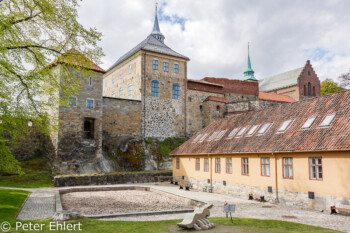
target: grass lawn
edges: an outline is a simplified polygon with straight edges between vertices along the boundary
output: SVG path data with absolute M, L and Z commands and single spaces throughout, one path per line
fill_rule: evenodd
M 20 162 L 22 169 L 22 171 L 26 173 L 23 175 L 0 176 L 0 186 L 15 187 L 26 187 L 30 188 L 43 187 L 51 187 L 52 185 L 49 166 L 47 160 L 43 158 L 35 158 L 30 160 Z
M 293 232 L 320 232 L 325 233 L 338 232 L 332 230 L 294 223 L 281 221 L 234 218 L 233 222 L 232 224 L 229 218 L 211 218 L 209 219 L 217 225 L 212 231 L 203 231 L 206 232 L 264 232 L 268 233 Z M 71 221 L 67 221 L 66 224 L 70 223 L 73 224 L 81 223 L 81 232 L 92 233 L 106 233 L 110 232 L 127 233 L 131 232 L 140 233 L 151 232 L 149 233 L 164 232 L 187 232 L 180 229 L 175 225 L 182 220 L 173 220 L 150 222 L 137 222 L 115 221 L 101 221 L 84 218 L 80 218 Z M 12 228 L 9 232 L 80 232 L 78 231 L 59 231 L 61 230 L 50 231 L 49 227 L 50 219 L 46 219 L 37 221 L 22 221 L 22 224 L 29 223 L 36 224 L 44 224 L 43 231 L 34 231 L 15 230 L 16 222 L 13 218 L 19 210 L 23 202 L 27 196 L 29 192 L 5 189 L 0 191 L 0 223 L 6 220 L 11 224 Z

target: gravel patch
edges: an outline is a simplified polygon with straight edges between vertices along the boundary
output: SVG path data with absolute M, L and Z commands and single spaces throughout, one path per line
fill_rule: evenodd
M 97 215 L 108 214 L 131 213 L 143 212 L 160 211 L 170 210 L 193 209 L 193 207 L 171 198 L 150 191 L 130 190 L 121 190 L 119 191 L 107 191 L 85 192 L 74 192 L 61 195 L 62 205 L 64 210 L 70 210 L 78 212 L 84 215 Z

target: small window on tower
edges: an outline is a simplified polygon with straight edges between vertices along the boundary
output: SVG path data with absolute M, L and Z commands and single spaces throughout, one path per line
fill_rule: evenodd
M 84 138 L 89 139 L 93 139 L 94 137 L 94 119 L 92 118 L 85 118 L 84 121 Z

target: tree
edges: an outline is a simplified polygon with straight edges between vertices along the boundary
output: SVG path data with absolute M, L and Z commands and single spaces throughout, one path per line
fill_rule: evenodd
M 333 93 L 345 90 L 347 90 L 339 86 L 337 82 L 336 82 L 331 79 L 325 79 L 325 80 L 321 82 L 321 95 L 324 95 Z
M 92 28 L 86 29 L 77 21 L 77 14 L 78 0 L 0 0 L 0 122 L 0 172 L 19 173 L 20 169 L 17 162 L 11 154 L 8 146 L 15 142 L 29 131 L 27 124 L 29 120 L 35 125 L 40 125 L 42 132 L 48 134 L 52 128 L 50 124 L 50 116 L 43 110 L 55 106 L 59 103 L 64 103 L 70 96 L 78 91 L 81 85 L 79 80 L 72 75 L 67 67 L 62 71 L 66 73 L 65 80 L 58 80 L 58 75 L 51 71 L 50 61 L 73 61 L 72 63 L 85 70 L 90 64 L 83 59 L 78 58 L 74 54 L 65 52 L 73 47 L 83 55 L 97 63 L 103 54 L 97 43 L 103 35 Z M 53 97 L 48 101 L 39 97 L 44 95 Z M 61 96 L 54 98 L 60 90 Z
M 350 69 L 349 72 L 342 74 L 337 78 L 340 80 L 340 86 L 341 86 L 345 88 L 350 88 Z

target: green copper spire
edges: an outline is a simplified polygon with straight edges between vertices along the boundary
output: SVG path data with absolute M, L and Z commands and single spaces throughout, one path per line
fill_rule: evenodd
M 243 81 L 247 81 L 249 80 L 254 81 L 258 81 L 254 76 L 254 71 L 251 66 L 250 56 L 249 53 L 249 41 L 248 43 L 248 54 L 247 69 L 243 74 L 244 74 Z

